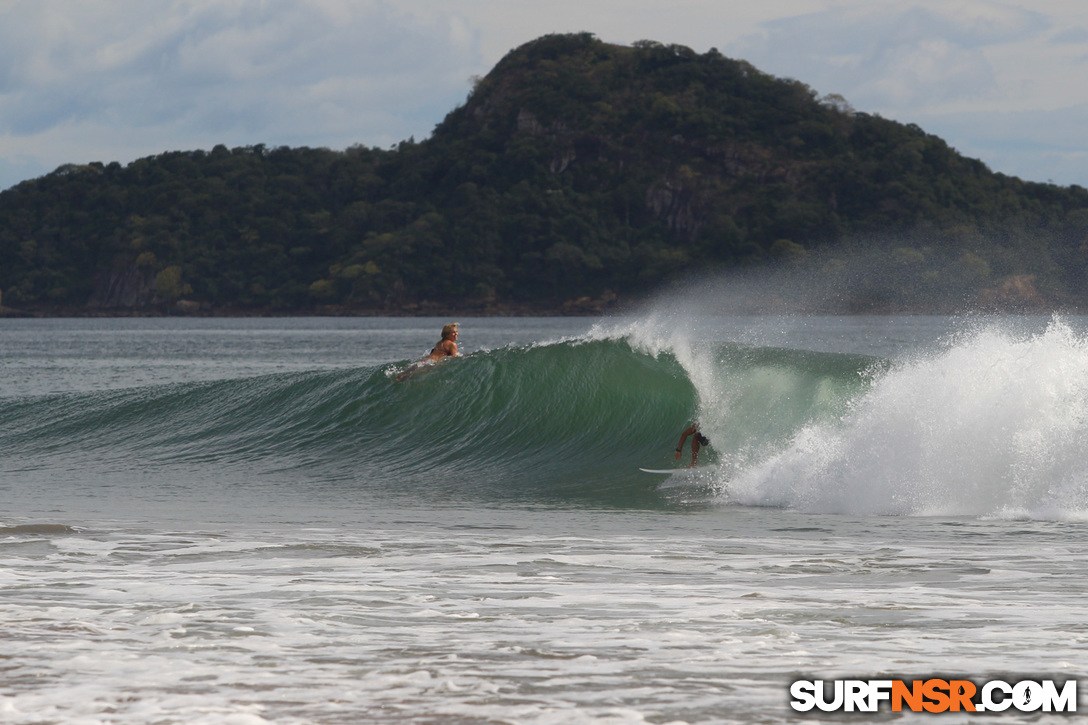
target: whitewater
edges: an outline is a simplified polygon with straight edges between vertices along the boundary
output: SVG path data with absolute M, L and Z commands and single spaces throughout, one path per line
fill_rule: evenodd
M 695 315 L 662 309 L 602 320 L 460 318 L 462 356 L 398 383 L 395 377 L 436 342 L 444 318 L 0 320 L 0 672 L 0 721 L 16 723 L 773 723 L 859 719 L 857 715 L 797 713 L 788 704 L 793 680 L 849 678 L 1082 679 L 1088 520 L 1088 319 L 1080 317 L 857 317 Z M 681 430 L 695 420 L 711 441 L 694 476 L 650 475 L 638 469 L 680 466 L 672 457 Z M 864 721 L 965 722 L 973 716 L 884 712 Z M 1069 715 L 1035 713 L 1032 722 L 1070 722 Z

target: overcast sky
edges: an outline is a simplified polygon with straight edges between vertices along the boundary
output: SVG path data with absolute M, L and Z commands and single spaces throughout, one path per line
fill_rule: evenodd
M 606 42 L 625 44 L 642 39 L 686 45 L 701 53 L 713 47 L 774 75 L 802 80 L 821 94 L 842 94 L 856 109 L 919 125 L 998 171 L 1032 180 L 1088 186 L 1088 4 L 1081 0 L 919 0 L 743 0 L 175 0 L 0 0 L 0 190 L 68 163 L 128 161 L 165 151 L 257 144 L 345 148 L 353 144 L 388 146 L 409 137 L 426 138 L 447 112 L 466 99 L 472 75 L 485 75 L 508 50 L 549 32 L 590 31 Z

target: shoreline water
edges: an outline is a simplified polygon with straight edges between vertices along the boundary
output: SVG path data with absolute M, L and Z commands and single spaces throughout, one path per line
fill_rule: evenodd
M 82 307 L 17 308 L 0 307 L 0 318 L 50 319 L 65 318 L 79 319 L 108 318 L 270 318 L 329 317 L 362 318 L 464 317 L 498 318 L 561 317 L 586 318 L 637 314 L 653 305 L 654 298 L 648 297 L 600 305 L 507 305 L 483 307 L 476 306 L 432 305 L 397 308 L 350 308 L 338 306 L 325 306 L 291 310 L 267 307 L 202 306 L 198 309 L 180 309 L 165 307 L 150 309 L 90 309 Z M 1011 316 L 1069 315 L 1088 315 L 1088 308 L 1056 304 L 1050 305 L 970 306 L 850 306 L 844 307 L 777 305 L 753 305 L 738 309 L 726 309 L 715 312 L 722 316 L 819 316 L 857 317 L 1006 315 Z

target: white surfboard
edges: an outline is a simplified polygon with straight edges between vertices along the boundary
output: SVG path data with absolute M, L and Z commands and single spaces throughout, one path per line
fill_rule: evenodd
M 699 468 L 688 468 L 688 467 L 668 469 L 655 469 L 641 468 L 639 470 L 647 473 L 668 475 L 683 474 L 687 475 L 692 474 L 700 470 Z

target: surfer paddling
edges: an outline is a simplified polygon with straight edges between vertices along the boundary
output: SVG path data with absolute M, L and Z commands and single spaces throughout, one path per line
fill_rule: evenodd
M 434 347 L 431 352 L 411 365 L 396 377 L 397 382 L 405 380 L 423 367 L 439 361 L 447 357 L 454 357 L 459 356 L 457 345 L 458 333 L 458 323 L 449 323 L 442 328 L 441 339 Z
M 697 462 L 698 454 L 701 446 L 709 446 L 709 440 L 698 431 L 699 424 L 696 422 L 682 432 L 680 440 L 675 450 L 674 459 L 679 460 L 681 456 L 683 446 L 688 437 L 692 437 L 691 447 L 692 457 L 689 467 L 695 467 Z
M 444 326 L 441 333 L 441 339 L 432 350 L 426 359 L 429 361 L 434 362 L 446 357 L 453 357 L 459 355 L 456 342 L 458 338 L 458 323 L 451 323 Z

